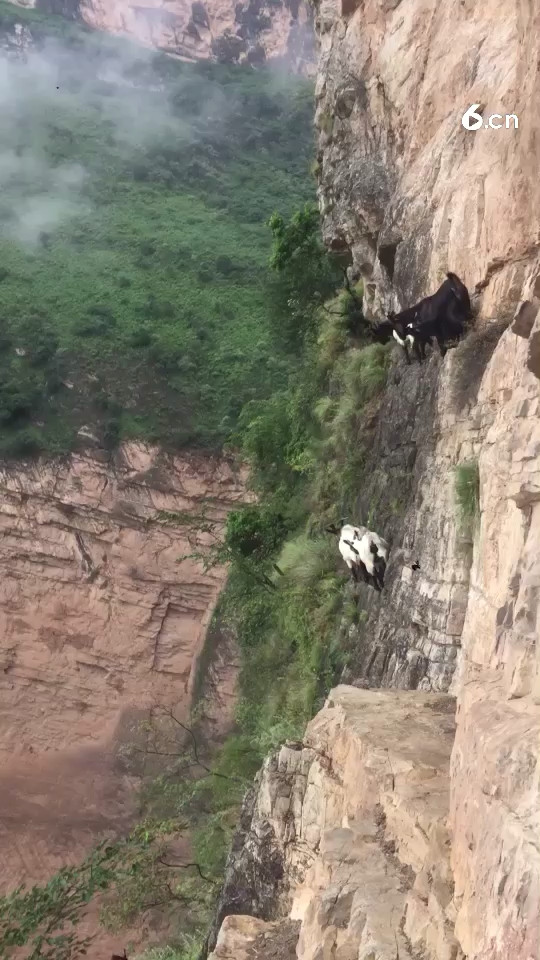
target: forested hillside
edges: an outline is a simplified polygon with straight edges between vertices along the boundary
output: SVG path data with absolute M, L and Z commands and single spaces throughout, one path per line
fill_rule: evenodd
M 310 83 L 278 72 L 205 63 L 185 64 L 54 18 L 47 18 L 0 3 L 0 33 L 4 54 L 0 60 L 0 322 L 0 452 L 6 456 L 70 450 L 81 427 L 111 447 L 124 437 L 141 437 L 173 447 L 219 447 L 230 434 L 246 401 L 266 396 L 286 380 L 294 356 L 272 334 L 276 318 L 287 306 L 268 269 L 269 235 L 266 222 L 277 205 L 285 215 L 314 196 L 310 175 L 312 98 Z

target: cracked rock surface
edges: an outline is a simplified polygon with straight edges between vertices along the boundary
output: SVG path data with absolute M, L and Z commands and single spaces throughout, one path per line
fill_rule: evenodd
M 454 733 L 454 700 L 451 696 L 407 691 L 364 691 L 342 685 L 332 692 L 324 708 L 308 726 L 303 743 L 286 744 L 266 762 L 259 777 L 250 819 L 244 823 L 243 844 L 238 843 L 235 864 L 230 864 L 227 890 L 231 903 L 244 875 L 251 875 L 269 848 L 261 843 L 262 836 L 271 836 L 274 859 L 282 862 L 282 881 L 274 887 L 273 911 L 299 923 L 297 955 L 302 960 L 392 960 L 416 956 L 415 950 L 429 950 L 436 942 L 437 958 L 455 957 L 456 944 L 447 908 L 452 899 L 449 837 L 447 827 L 449 800 L 449 762 Z M 230 938 L 246 918 L 228 918 L 222 927 L 212 960 L 234 955 Z M 257 921 L 253 932 L 267 931 L 268 950 L 274 941 L 275 921 Z M 274 956 L 263 951 L 261 958 Z
M 185 61 L 210 59 L 228 63 L 260 64 L 268 60 L 283 60 L 294 72 L 313 73 L 313 28 L 309 5 L 301 0 L 186 0 L 145 0 L 144 4 L 131 0 L 26 0 L 21 5 L 64 16 L 68 19 L 80 21 L 95 29 L 129 36 L 139 43 L 165 52 Z M 12 45 L 24 44 L 25 36 L 12 39 Z M 31 43 L 31 29 L 26 32 L 26 39 Z
M 180 511 L 195 517 L 203 511 L 221 527 L 230 508 L 245 501 L 244 478 L 226 459 L 192 456 L 170 457 L 142 444 L 127 444 L 112 458 L 94 453 L 0 469 L 0 746 L 2 762 L 0 777 L 0 863 L 3 887 L 11 889 L 26 878 L 37 883 L 65 863 L 82 856 L 104 831 L 125 828 L 132 815 L 134 772 L 123 758 L 123 745 L 139 739 L 138 725 L 154 704 L 174 708 L 177 718 L 186 720 L 205 632 L 226 573 L 221 567 L 205 573 L 199 560 L 178 560 L 208 542 L 209 534 L 198 532 L 196 518 L 188 539 L 187 527 L 165 526 L 155 520 L 158 510 Z M 235 678 L 223 662 L 219 682 L 221 699 L 213 708 L 214 734 L 230 722 Z

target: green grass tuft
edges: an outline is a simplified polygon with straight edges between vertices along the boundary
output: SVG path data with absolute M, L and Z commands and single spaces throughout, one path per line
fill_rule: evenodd
M 283 575 L 284 581 L 278 579 L 278 583 L 283 583 L 307 587 L 314 587 L 329 574 L 335 574 L 335 544 L 329 542 L 328 536 L 312 539 L 305 534 L 301 534 L 293 540 L 289 540 L 285 545 L 278 559 L 277 564 Z
M 458 465 L 455 469 L 455 496 L 461 525 L 464 532 L 471 534 L 479 518 L 480 502 L 480 487 L 479 468 L 477 462 L 469 462 Z
M 182 947 L 175 947 L 169 946 L 152 948 L 137 956 L 134 960 L 197 960 L 200 954 L 201 944 L 199 940 L 194 940 Z

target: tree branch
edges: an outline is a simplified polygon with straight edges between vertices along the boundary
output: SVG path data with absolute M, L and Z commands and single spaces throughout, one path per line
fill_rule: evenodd
M 214 770 L 201 760 L 198 751 L 198 746 L 197 741 L 192 729 L 177 718 L 172 710 L 164 707 L 161 708 L 163 714 L 179 726 L 182 730 L 188 734 L 191 740 L 193 754 L 196 764 L 209 775 L 228 780 L 240 783 L 244 782 L 241 778 L 235 777 L 218 772 Z M 180 754 L 172 754 L 178 756 Z
M 199 864 L 195 862 L 182 864 L 170 863 L 164 860 L 160 857 L 158 857 L 158 861 L 164 866 L 174 869 L 182 869 L 195 868 L 202 880 L 215 886 L 215 881 L 205 875 L 202 870 Z
M 331 316 L 345 317 L 347 315 L 342 311 L 332 311 L 325 306 L 324 304 L 320 304 L 320 309 L 321 309 L 327 314 Z

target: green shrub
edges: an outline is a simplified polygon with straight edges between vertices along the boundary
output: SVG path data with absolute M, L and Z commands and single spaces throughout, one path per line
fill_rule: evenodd
M 330 396 L 323 396 L 316 402 L 314 409 L 314 414 L 317 420 L 322 424 L 327 424 L 334 419 L 336 407 L 335 402 Z
M 318 347 L 318 364 L 324 372 L 329 372 L 333 367 L 337 359 L 344 353 L 348 346 L 348 323 L 342 307 L 342 303 L 339 297 L 329 303 L 328 310 L 321 325 L 317 343 Z
M 329 137 L 331 136 L 333 132 L 334 120 L 331 114 L 328 110 L 323 110 L 319 115 L 317 123 L 320 130 Z
M 282 476 L 290 471 L 284 455 L 293 439 L 288 409 L 289 395 L 285 390 L 275 393 L 269 400 L 263 403 L 253 401 L 245 406 L 240 416 L 238 433 L 241 438 L 242 450 L 249 461 L 256 478 L 265 487 L 275 487 Z
M 256 505 L 245 507 L 238 511 L 231 511 L 227 518 L 225 538 L 225 543 L 230 549 L 233 556 L 249 558 L 259 561 L 269 557 L 277 548 L 285 536 L 285 525 L 283 516 L 270 505 L 260 506 Z
M 273 245 L 270 265 L 279 277 L 272 290 L 275 309 L 275 332 L 292 348 L 298 348 L 307 335 L 316 330 L 318 323 L 318 309 L 322 303 L 334 294 L 342 279 L 337 263 L 328 254 L 322 243 L 320 232 L 320 214 L 316 204 L 306 204 L 287 221 L 277 212 L 268 220 L 273 236 Z
M 359 348 L 349 349 L 338 356 L 330 370 L 330 394 L 318 400 L 314 412 L 322 430 L 316 441 L 317 457 L 311 480 L 310 502 L 312 511 L 319 519 L 320 524 L 350 513 L 356 500 L 365 459 L 364 434 L 364 423 L 367 405 L 376 401 L 386 382 L 389 360 L 389 350 L 387 346 L 377 344 Z
M 338 377 L 341 382 L 343 392 L 351 397 L 357 404 L 364 404 L 379 393 L 386 383 L 386 379 L 389 359 L 389 350 L 387 345 L 374 344 L 363 348 L 350 350 L 338 368 Z

